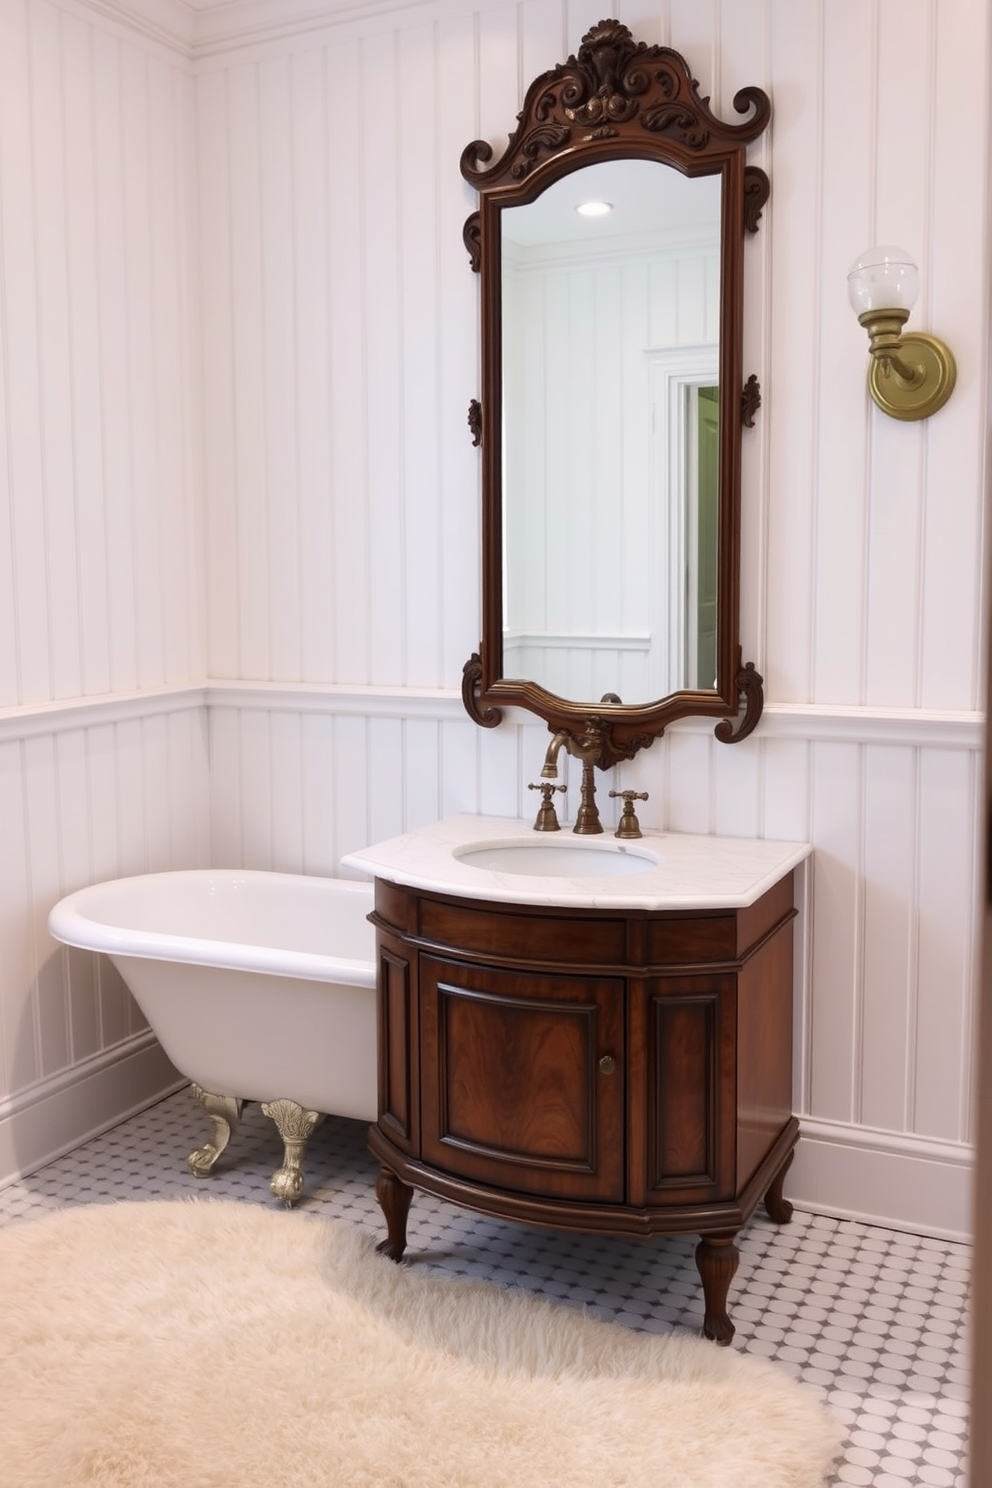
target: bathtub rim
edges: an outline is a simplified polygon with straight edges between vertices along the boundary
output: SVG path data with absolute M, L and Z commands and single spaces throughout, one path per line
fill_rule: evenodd
M 50 935 L 64 945 L 117 957 L 153 960 L 370 988 L 375 988 L 375 962 L 294 949 L 118 926 L 97 917 L 92 906 L 107 889 L 138 885 L 149 886 L 158 881 L 221 879 L 257 882 L 294 880 L 307 884 L 364 895 L 370 913 L 373 906 L 373 885 L 362 880 L 261 870 L 208 868 L 170 870 L 117 877 L 85 886 L 61 898 L 49 912 L 47 923 Z

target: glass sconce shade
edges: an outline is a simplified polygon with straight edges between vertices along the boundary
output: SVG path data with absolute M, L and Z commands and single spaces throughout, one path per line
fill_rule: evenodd
M 851 305 L 857 315 L 880 310 L 903 310 L 908 313 L 915 303 L 919 290 L 919 270 L 912 257 L 906 250 L 892 246 L 879 246 L 866 250 L 852 266 L 848 274 L 848 289 Z
M 847 273 L 849 298 L 859 322 L 868 333 L 870 354 L 868 385 L 872 399 L 890 417 L 911 422 L 928 417 L 946 404 L 956 382 L 956 365 L 950 349 L 939 339 L 922 332 L 906 333 L 904 327 L 919 291 L 919 270 L 908 251 L 892 246 L 878 246 L 864 252 Z

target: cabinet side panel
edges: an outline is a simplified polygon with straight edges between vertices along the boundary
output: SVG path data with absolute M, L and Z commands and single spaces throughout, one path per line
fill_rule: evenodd
M 738 1068 L 738 1189 L 746 1184 L 792 1115 L 793 1011 L 793 922 L 789 920 L 747 961 L 739 976 L 738 995 L 739 1064 Z

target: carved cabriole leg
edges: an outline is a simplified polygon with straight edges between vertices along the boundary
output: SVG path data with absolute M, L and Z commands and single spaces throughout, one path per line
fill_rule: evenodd
M 414 1190 L 400 1179 L 391 1169 L 381 1165 L 375 1188 L 376 1196 L 387 1223 L 387 1238 L 378 1244 L 377 1251 L 397 1262 L 401 1260 L 407 1244 L 407 1220 Z
M 794 1152 L 790 1152 L 764 1196 L 764 1206 L 769 1217 L 777 1224 L 789 1223 L 793 1213 L 793 1205 L 783 1197 L 783 1188 L 786 1175 L 793 1160 Z
M 738 1268 L 739 1252 L 735 1243 L 736 1232 L 724 1235 L 707 1235 L 702 1237 L 695 1253 L 696 1264 L 703 1286 L 705 1307 L 703 1332 L 705 1336 L 724 1346 L 729 1345 L 735 1331 L 727 1312 L 727 1300 L 730 1284 Z
M 270 1189 L 274 1196 L 289 1205 L 295 1203 L 302 1193 L 304 1185 L 303 1165 L 309 1138 L 324 1118 L 319 1112 L 307 1110 L 298 1103 L 287 1098 L 261 1104 L 263 1112 L 273 1120 L 284 1143 L 284 1162 L 270 1180 Z
M 238 1098 L 209 1093 L 194 1082 L 190 1088 L 193 1095 L 214 1123 L 214 1138 L 189 1154 L 187 1158 L 187 1165 L 196 1177 L 205 1177 L 210 1174 L 215 1163 L 228 1144 L 232 1133 L 236 1131 L 246 1102 Z

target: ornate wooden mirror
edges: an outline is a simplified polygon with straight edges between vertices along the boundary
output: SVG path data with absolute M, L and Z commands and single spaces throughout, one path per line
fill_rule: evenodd
M 744 381 L 742 348 L 744 232 L 755 232 L 770 187 L 764 172 L 744 161 L 747 147 L 770 121 L 769 98 L 758 88 L 745 88 L 733 98 L 743 124 L 717 120 L 678 52 L 635 42 L 621 22 L 605 19 L 585 35 L 577 55 L 533 81 L 504 154 L 493 164 L 490 144 L 476 140 L 462 153 L 461 174 L 479 193 L 479 207 L 466 221 L 464 238 L 481 281 L 481 400 L 470 405 L 469 421 L 483 460 L 483 629 L 481 644 L 464 668 L 463 695 L 469 714 L 484 727 L 500 723 L 502 706 L 520 706 L 543 717 L 551 729 L 598 736 L 601 768 L 631 757 L 682 716 L 718 717 L 717 736 L 728 743 L 747 736 L 761 715 L 763 679 L 742 659 L 739 638 L 740 438 L 761 400 L 756 378 Z

